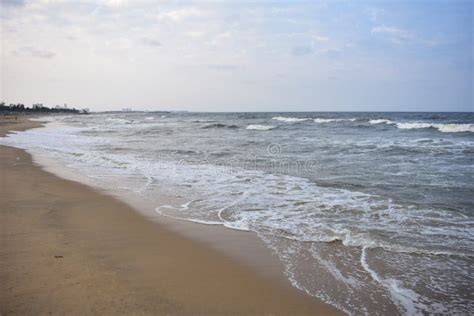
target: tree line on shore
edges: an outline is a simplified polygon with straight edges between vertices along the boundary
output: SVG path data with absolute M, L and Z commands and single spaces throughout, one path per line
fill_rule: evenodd
M 72 114 L 87 113 L 87 110 L 81 110 L 74 108 L 59 107 L 51 108 L 44 106 L 41 104 L 35 104 L 30 107 L 25 106 L 25 105 L 20 103 L 16 104 L 11 104 L 7 105 L 5 102 L 0 102 L 0 113 L 5 114 L 37 113 L 70 113 Z

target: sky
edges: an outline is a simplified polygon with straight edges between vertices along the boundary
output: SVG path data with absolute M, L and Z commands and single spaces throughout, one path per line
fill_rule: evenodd
M 474 59 L 473 32 L 474 1 L 445 0 L 417 1 L 196 1 L 100 0 L 94 1 L 0 0 L 0 99 L 8 103 L 42 103 L 49 106 L 61 104 L 94 110 L 119 110 L 126 107 L 136 110 L 253 111 L 474 111 L 473 82 Z

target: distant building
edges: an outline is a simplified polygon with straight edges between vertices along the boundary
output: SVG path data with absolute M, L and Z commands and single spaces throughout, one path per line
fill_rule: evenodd
M 60 110 L 66 110 L 68 109 L 67 104 L 62 105 L 64 106 L 57 105 L 56 104 L 55 109 Z
M 44 105 L 41 103 L 36 103 L 38 104 L 34 104 L 32 105 L 33 109 L 40 109 L 44 108 Z
M 132 109 L 130 108 L 123 108 L 122 112 L 132 112 Z

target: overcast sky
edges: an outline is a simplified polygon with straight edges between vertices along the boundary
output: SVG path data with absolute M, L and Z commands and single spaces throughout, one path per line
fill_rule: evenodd
M 473 1 L 239 1 L 139 1 L 103 0 L 94 1 L 0 0 L 1 46 L 0 99 L 7 102 L 42 103 L 49 105 L 63 104 L 100 110 L 130 108 L 154 110 L 234 111 L 365 111 L 369 110 L 390 111 L 473 111 L 473 54 Z

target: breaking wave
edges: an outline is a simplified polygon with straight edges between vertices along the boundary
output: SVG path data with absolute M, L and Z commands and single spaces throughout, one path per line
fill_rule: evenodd
M 431 123 L 411 122 L 404 123 L 395 123 L 399 129 L 417 129 L 432 128 L 436 129 L 441 132 L 447 133 L 468 132 L 474 132 L 474 124 L 460 124 L 448 123 L 444 124 L 440 123 Z
M 246 127 L 247 130 L 262 130 L 260 131 L 270 130 L 276 128 L 276 126 L 268 125 L 263 125 L 251 124 Z
M 388 119 L 373 119 L 368 122 L 373 125 L 381 124 L 394 125 L 399 129 L 409 130 L 414 129 L 423 129 L 430 128 L 435 129 L 441 132 L 447 133 L 468 132 L 474 132 L 474 124 L 447 123 L 442 123 L 420 122 L 395 122 Z
M 314 121 L 316 123 L 323 123 L 340 122 L 346 121 L 353 122 L 357 120 L 354 118 L 347 119 L 343 119 L 319 118 L 315 118 Z
M 296 122 L 301 122 L 314 120 L 310 118 L 306 118 L 288 117 L 283 117 L 279 116 L 281 117 L 273 117 L 272 119 L 274 120 L 291 123 Z
M 394 124 L 396 123 L 392 121 L 387 119 L 374 119 L 369 121 L 370 124 Z

